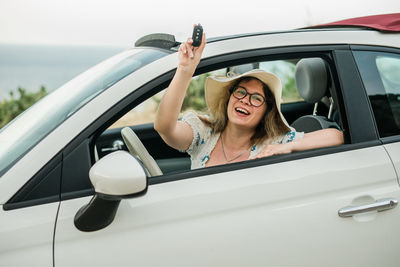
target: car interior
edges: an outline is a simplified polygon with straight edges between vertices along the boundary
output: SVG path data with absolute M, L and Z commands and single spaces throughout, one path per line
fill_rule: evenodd
M 232 66 L 217 70 L 206 75 L 211 75 L 216 72 L 225 74 L 231 72 L 238 74 L 254 69 L 260 68 L 275 73 L 282 80 L 283 92 L 281 110 L 289 124 L 298 131 L 306 133 L 325 128 L 336 128 L 344 131 L 343 124 L 338 106 L 338 98 L 329 65 L 324 58 L 317 57 L 300 58 L 281 60 L 273 62 L 258 62 Z M 148 177 L 190 171 L 190 159 L 188 154 L 176 150 L 166 145 L 153 127 L 153 121 L 161 96 L 155 91 L 154 95 L 118 119 L 95 140 L 95 156 L 97 160 L 114 151 L 122 149 L 129 151 L 146 166 Z M 285 93 L 290 90 L 290 86 L 294 92 L 295 97 L 288 97 Z M 146 108 L 145 102 L 153 102 L 151 109 Z M 152 113 L 153 118 L 142 119 L 140 113 L 145 117 Z M 200 80 L 201 75 L 193 78 L 194 82 Z M 205 94 L 197 93 L 200 98 Z M 200 113 L 207 111 L 203 109 Z M 288 100 L 284 98 L 293 98 Z

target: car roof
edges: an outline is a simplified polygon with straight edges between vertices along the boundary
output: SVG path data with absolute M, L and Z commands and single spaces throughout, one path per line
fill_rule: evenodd
M 386 32 L 400 32 L 400 13 L 393 13 L 391 14 L 387 14 L 367 16 L 348 19 L 338 21 L 329 23 L 323 24 L 307 27 L 305 29 L 327 28 L 338 27 L 361 27 Z
M 400 33 L 400 13 L 395 13 L 389 14 L 368 16 L 348 19 L 324 24 L 316 25 L 298 29 L 291 30 L 273 31 L 246 33 L 224 36 L 207 38 L 207 43 L 211 43 L 233 39 L 263 35 L 269 35 L 289 33 L 293 33 L 319 31 L 334 31 L 338 32 L 340 31 L 344 32 L 357 30 L 358 31 L 378 31 L 382 33 Z M 141 38 L 135 43 L 135 47 L 148 47 L 165 49 L 172 51 L 177 51 L 178 46 L 182 43 L 176 41 L 173 35 L 161 33 L 156 33 L 147 35 Z
M 327 26 L 319 27 L 313 26 L 313 28 L 306 28 L 293 30 L 271 31 L 261 32 L 243 33 L 232 35 L 220 36 L 207 38 L 207 44 L 211 43 L 235 39 L 265 35 L 275 35 L 291 33 L 312 32 L 347 32 L 356 30 L 357 31 L 378 31 L 370 28 L 351 26 L 353 27 L 334 26 Z M 168 50 L 176 52 L 181 42 L 175 40 L 175 38 L 173 35 L 161 33 L 157 33 L 155 34 L 151 34 L 144 36 L 136 41 L 135 47 L 144 47 L 159 48 Z M 398 33 L 393 31 L 386 31 L 386 33 Z
M 262 35 L 274 35 L 291 33 L 312 32 L 347 32 L 356 30 L 359 31 L 370 31 L 372 30 L 366 28 L 346 27 L 336 27 L 332 28 L 328 27 L 323 27 L 319 28 L 304 28 L 292 30 L 271 31 L 261 32 L 244 33 L 232 35 L 222 36 L 207 38 L 207 43 L 209 43 L 227 40 L 246 37 L 250 37 Z

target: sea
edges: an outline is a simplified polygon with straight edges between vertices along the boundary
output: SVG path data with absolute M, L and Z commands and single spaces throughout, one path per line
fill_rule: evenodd
M 130 47 L 118 46 L 61 46 L 39 45 L 18 45 L 0 44 L 0 102 L 6 99 L 10 99 L 10 92 L 14 92 L 14 98 L 19 98 L 18 88 L 20 87 L 29 92 L 35 92 L 39 91 L 41 86 L 45 87 L 47 92 L 51 92 L 91 67 L 110 57 L 128 49 Z

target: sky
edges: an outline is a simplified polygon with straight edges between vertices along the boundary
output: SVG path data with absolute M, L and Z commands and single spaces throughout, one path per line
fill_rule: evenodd
M 265 0 L 245 0 L 240 1 L 232 0 L 204 0 L 198 1 L 176 0 L 172 1 L 158 0 L 0 0 L 0 44 L 90 45 L 111 46 L 132 46 L 137 39 L 147 34 L 160 32 L 174 34 L 178 42 L 184 40 L 190 35 L 193 23 L 201 23 L 208 37 L 228 35 L 241 33 L 292 29 L 354 17 L 388 13 L 400 13 L 400 0 L 359 0 L 355 1 L 349 0 L 281 0 L 277 1 Z

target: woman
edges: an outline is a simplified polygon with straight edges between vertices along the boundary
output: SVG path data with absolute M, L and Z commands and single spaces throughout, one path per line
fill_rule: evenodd
M 257 158 L 303 150 L 343 144 L 343 133 L 336 129 L 325 129 L 306 134 L 297 132 L 288 126 L 280 110 L 281 84 L 279 79 L 273 74 L 260 70 L 254 70 L 238 76 L 230 77 L 208 77 L 205 86 L 206 101 L 211 117 L 200 117 L 193 113 L 186 114 L 182 120 L 178 122 L 178 118 L 186 91 L 206 45 L 204 33 L 200 47 L 193 47 L 191 38 L 179 48 L 179 61 L 176 73 L 166 91 L 160 104 L 154 127 L 168 145 L 178 150 L 185 151 L 191 155 L 192 169 L 242 161 Z

